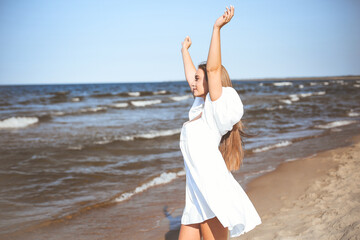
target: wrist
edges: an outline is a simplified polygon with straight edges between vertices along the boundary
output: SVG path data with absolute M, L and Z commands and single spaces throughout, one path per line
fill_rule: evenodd
M 216 29 L 216 31 L 220 31 L 221 27 L 216 25 L 214 25 L 213 28 L 214 32 Z
M 183 47 L 181 48 L 181 52 L 183 52 L 186 51 L 184 52 L 188 51 L 188 49 Z

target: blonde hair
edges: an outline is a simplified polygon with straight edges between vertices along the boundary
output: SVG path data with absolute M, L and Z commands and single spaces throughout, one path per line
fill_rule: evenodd
M 229 171 L 235 171 L 241 168 L 244 156 L 243 141 L 243 136 L 247 136 L 243 130 L 244 127 L 240 119 L 238 123 L 234 124 L 232 130 L 223 135 L 219 145 L 219 149 L 222 154 L 227 167 Z M 222 64 L 221 69 L 221 82 L 223 87 L 232 87 L 232 83 L 228 73 L 224 66 Z M 202 69 L 205 74 L 205 78 L 207 82 L 206 62 L 202 62 L 204 63 L 199 64 L 198 68 Z

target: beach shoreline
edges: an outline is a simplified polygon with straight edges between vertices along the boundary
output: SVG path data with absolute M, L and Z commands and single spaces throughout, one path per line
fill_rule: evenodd
M 360 234 L 360 188 L 357 184 L 360 179 L 360 175 L 358 171 L 360 163 L 360 134 L 350 139 L 351 145 L 321 152 L 316 155 L 280 164 L 276 169 L 255 179 L 248 184 L 247 193 L 261 216 L 263 223 L 251 231 L 235 239 L 352 239 L 356 239 Z
M 346 140 L 346 145 L 316 153 L 315 155 L 281 163 L 276 169 L 251 180 L 246 186 L 246 191 L 262 219 L 263 223 L 249 232 L 234 239 L 313 239 L 340 239 L 339 235 L 348 234 L 349 239 L 360 234 L 359 230 L 360 222 L 359 214 L 360 206 L 359 201 L 360 191 L 356 184 L 360 179 L 357 173 L 360 149 L 360 134 Z M 154 222 L 143 225 L 137 225 L 141 220 L 141 209 L 126 209 L 120 204 L 116 204 L 86 212 L 80 215 L 62 222 L 55 223 L 17 235 L 9 236 L 9 239 L 49 239 L 49 235 L 54 239 L 113 239 L 133 237 L 132 239 L 177 239 L 179 230 L 170 230 L 170 223 L 169 218 L 165 217 L 159 206 L 169 206 L 169 212 L 174 221 L 179 223 L 184 203 L 184 193 L 185 178 L 177 178 L 172 185 L 172 189 L 166 191 L 160 186 L 133 197 L 132 202 L 148 199 L 149 204 L 143 208 L 152 208 Z M 128 224 L 119 226 L 117 220 L 124 216 L 129 219 Z M 168 202 L 170 196 L 175 193 L 180 196 L 176 202 Z M 337 210 L 345 203 L 348 205 L 348 210 L 342 213 Z M 333 231 L 328 231 L 329 226 L 323 225 L 339 223 L 337 228 L 333 227 Z M 162 198 L 153 198 L 161 194 Z M 342 189 L 335 189 L 340 184 Z M 130 231 L 131 226 L 135 229 Z

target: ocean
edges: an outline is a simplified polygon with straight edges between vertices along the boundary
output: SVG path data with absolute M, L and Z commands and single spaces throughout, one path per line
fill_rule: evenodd
M 180 207 L 185 198 L 184 194 L 166 194 L 166 192 L 184 188 L 184 165 L 179 146 L 179 138 L 182 124 L 188 120 L 188 112 L 193 102 L 193 98 L 187 82 L 96 84 L 0 86 L 0 238 L 18 234 L 67 221 L 75 223 L 74 219 L 108 207 L 123 211 L 123 218 L 117 218 L 117 225 L 123 237 L 132 236 L 136 239 L 134 233 L 139 231 L 143 234 L 153 231 L 165 217 L 160 215 L 154 216 L 154 212 L 162 212 L 164 197 L 168 203 L 177 202 Z M 341 79 L 333 80 L 323 79 L 302 80 L 232 81 L 243 102 L 245 113 L 242 120 L 245 126 L 245 132 L 253 136 L 245 138 L 245 158 L 241 169 L 233 174 L 244 189 L 250 180 L 275 169 L 281 162 L 293 160 L 346 144 L 345 139 L 360 132 L 360 79 L 347 80 Z M 141 229 L 131 228 L 131 221 L 143 221 Z M 142 209 L 130 213 L 131 209 Z

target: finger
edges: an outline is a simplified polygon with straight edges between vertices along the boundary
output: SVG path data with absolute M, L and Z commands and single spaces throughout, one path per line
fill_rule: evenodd
M 234 16 L 234 6 L 231 6 L 231 16 Z
M 230 8 L 226 8 L 228 9 L 227 13 L 228 13 L 227 17 L 226 22 L 229 22 L 231 20 L 232 16 L 231 5 Z
M 228 7 L 226 7 L 227 9 L 225 13 L 226 13 L 225 22 L 228 22 L 229 20 L 230 12 Z

